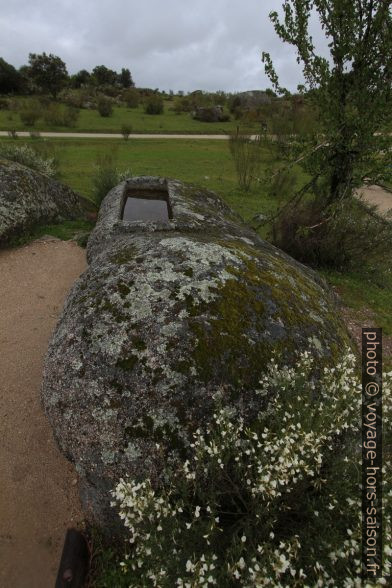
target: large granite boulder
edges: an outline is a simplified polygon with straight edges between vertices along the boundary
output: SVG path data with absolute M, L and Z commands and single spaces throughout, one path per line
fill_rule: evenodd
M 20 235 L 38 225 L 51 223 L 69 219 L 75 219 L 85 216 L 92 207 L 91 203 L 74 192 L 68 187 L 16 162 L 0 159 L 0 246 L 5 244 L 14 237 Z
M 195 111 L 192 113 L 192 117 L 196 120 L 204 122 L 224 122 L 230 119 L 229 115 L 224 114 L 222 106 L 218 106 L 202 107 L 196 107 Z
M 89 267 L 73 287 L 49 347 L 44 371 L 43 402 L 61 449 L 77 467 L 82 482 L 82 499 L 86 510 L 95 522 L 103 526 L 118 519 L 109 505 L 109 493 L 121 476 L 139 479 L 149 477 L 158 484 L 165 465 L 186 454 L 191 432 L 198 426 L 207 422 L 214 408 L 214 396 L 219 392 L 221 402 L 235 405 L 245 418 L 251 418 L 261 401 L 254 393 L 264 368 L 274 352 L 290 363 L 296 352 L 307 349 L 310 343 L 321 364 L 333 363 L 348 339 L 345 331 L 335 314 L 333 299 L 318 275 L 259 238 L 213 193 L 174 181 L 147 177 L 132 179 L 114 188 L 103 201 L 97 225 L 88 243 Z M 141 197 L 162 204 L 168 218 L 137 220 L 144 215 Z M 129 203 L 135 207 L 129 216 L 135 220 L 122 220 Z

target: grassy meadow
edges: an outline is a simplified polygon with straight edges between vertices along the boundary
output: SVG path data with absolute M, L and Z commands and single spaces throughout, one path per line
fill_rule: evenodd
M 176 114 L 171 108 L 173 101 L 164 101 L 164 113 L 156 115 L 145 114 L 143 104 L 135 108 L 128 108 L 124 106 L 114 106 L 112 116 L 102 117 L 95 109 L 81 109 L 75 127 L 69 127 L 49 124 L 41 117 L 32 127 L 22 123 L 19 114 L 16 110 L 0 110 L 0 131 L 14 130 L 19 131 L 87 132 L 120 133 L 123 124 L 131 125 L 133 133 L 172 134 L 178 133 L 183 134 L 227 134 L 234 130 L 238 123 L 233 119 L 227 122 L 210 123 L 194 120 L 189 113 Z M 19 99 L 15 98 L 15 104 L 18 104 Z
M 93 198 L 93 175 L 97 163 L 110 153 L 113 158 L 119 171 L 129 170 L 131 175 L 155 175 L 175 178 L 214 190 L 237 212 L 248 222 L 258 213 L 269 214 L 276 210 L 278 202 L 268 195 L 265 178 L 268 171 L 279 166 L 273 147 L 266 145 L 263 151 L 259 182 L 255 182 L 249 192 L 244 192 L 238 188 L 235 170 L 226 141 L 210 140 L 140 139 L 136 140 L 110 139 L 105 140 L 91 139 L 40 139 L 25 140 L 47 157 L 55 157 L 58 163 L 60 180 L 88 198 Z M 383 326 L 385 335 L 392 335 L 392 319 L 390 311 L 392 304 L 392 275 L 380 276 L 377 281 L 362 274 L 346 273 L 325 270 L 321 272 L 342 298 L 344 304 L 355 312 L 360 319 L 370 319 L 374 324 Z M 69 222 L 64 225 L 43 227 L 34 235 L 48 233 L 63 238 L 71 238 L 75 232 L 89 228 L 85 223 Z M 306 178 L 299 167 L 296 187 L 300 187 Z M 1 141 L 11 142 L 7 137 Z M 19 138 L 18 143 L 23 144 Z

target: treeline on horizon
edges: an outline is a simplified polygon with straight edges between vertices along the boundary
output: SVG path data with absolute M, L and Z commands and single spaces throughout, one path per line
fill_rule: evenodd
M 0 109 L 18 112 L 25 127 L 34 127 L 36 121 L 43 116 L 49 126 L 76 126 L 80 109 L 95 109 L 103 117 L 111 116 L 115 107 L 137 108 L 142 105 L 146 114 L 162 114 L 168 110 L 178 114 L 188 114 L 205 122 L 226 122 L 233 119 L 243 126 L 258 125 L 275 135 L 295 133 L 307 133 L 316 128 L 318 117 L 306 94 L 295 94 L 278 97 L 271 89 L 232 93 L 221 91 L 212 92 L 197 90 L 186 93 L 182 91 L 167 93 L 158 89 L 136 87 L 130 69 L 123 67 L 119 73 L 103 65 L 97 65 L 90 71 L 83 69 L 75 74 L 69 74 L 65 63 L 60 57 L 47 53 L 38 54 L 30 53 L 27 65 L 16 68 L 0 57 L 0 95 L 4 96 L 0 101 Z M 45 103 L 44 116 L 42 109 L 43 99 Z
M 90 71 L 83 69 L 74 74 L 69 74 L 65 63 L 59 56 L 44 53 L 40 54 L 29 53 L 28 63 L 18 68 L 7 62 L 4 58 L 0 57 L 0 94 L 18 94 L 25 95 L 46 92 L 50 93 L 54 99 L 61 90 L 66 88 L 75 89 L 92 86 L 102 88 L 109 86 L 113 88 L 122 89 L 134 88 L 135 84 L 129 68 L 123 68 L 118 72 L 103 65 L 97 65 Z M 181 97 L 187 94 L 190 95 L 195 93 L 209 95 L 217 95 L 222 99 L 243 92 L 226 92 L 222 91 L 212 92 L 198 90 L 186 92 L 180 90 L 176 94 Z M 171 89 L 168 93 L 163 90 L 137 87 L 140 92 L 165 94 L 174 97 L 175 93 Z M 263 92 L 271 98 L 277 96 L 271 89 L 267 89 Z
M 90 85 L 100 87 L 107 85 L 125 89 L 135 86 L 130 70 L 123 67 L 119 73 L 103 65 L 97 65 L 90 72 L 84 68 L 75 74 L 69 74 L 65 63 L 60 57 L 45 53 L 39 54 L 30 53 L 28 63 L 18 68 L 18 69 L 0 57 L 0 94 L 32 94 L 42 91 L 47 91 L 55 98 L 60 90 L 66 87 L 76 89 Z

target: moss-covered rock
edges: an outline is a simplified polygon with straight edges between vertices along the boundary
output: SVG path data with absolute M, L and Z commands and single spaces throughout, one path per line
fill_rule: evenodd
M 0 162 L 0 246 L 7 244 L 11 239 L 18 236 L 40 224 L 47 224 L 68 219 L 77 219 L 85 216 L 92 207 L 86 200 L 74 192 L 68 187 L 16 162 L 3 159 Z
M 83 498 L 86 509 L 100 525 L 117 520 L 109 507 L 109 491 L 120 477 L 149 478 L 159 484 L 164 464 L 188 452 L 191 431 L 209 420 L 217 392 L 222 402 L 236 405 L 245 417 L 251 419 L 260 401 L 254 393 L 264 368 L 274 353 L 290 364 L 296 351 L 309 349 L 309 339 L 321 365 L 332 363 L 348 340 L 345 330 L 336 316 L 332 296 L 318 275 L 259 238 L 214 194 L 173 181 L 166 182 L 156 178 L 135 178 L 132 187 L 167 188 L 173 216 L 169 222 L 127 222 L 120 219 L 125 196 L 130 185 L 123 183 L 108 194 L 102 205 L 98 222 L 88 244 L 89 268 L 74 286 L 52 340 L 46 360 L 43 391 L 43 401 L 61 448 L 76 465 L 83 481 Z

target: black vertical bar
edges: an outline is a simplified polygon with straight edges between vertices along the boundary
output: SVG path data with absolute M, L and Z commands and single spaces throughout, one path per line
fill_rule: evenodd
M 86 540 L 82 533 L 74 529 L 68 529 L 66 535 L 58 573 L 56 581 L 55 588 L 82 588 L 86 578 L 89 562 L 89 552 Z

